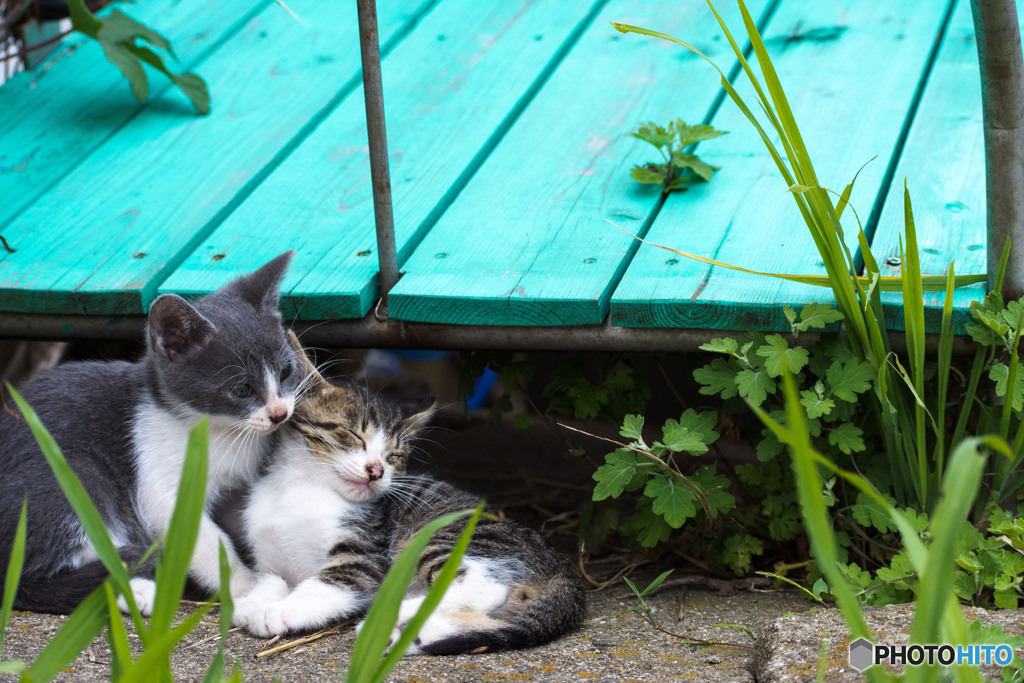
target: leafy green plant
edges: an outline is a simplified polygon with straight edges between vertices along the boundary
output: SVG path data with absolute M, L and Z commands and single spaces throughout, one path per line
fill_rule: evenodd
M 790 375 L 784 374 L 783 388 L 786 399 L 785 426 L 757 406 L 750 405 L 760 419 L 790 449 L 797 478 L 798 493 L 812 550 L 851 632 L 851 638 L 871 638 L 855 590 L 839 556 L 839 546 L 821 491 L 824 484 L 819 471 L 826 470 L 850 484 L 882 510 L 900 535 L 908 562 L 919 578 L 915 587 L 916 607 L 909 643 L 929 643 L 970 644 L 974 635 L 964 619 L 955 595 L 948 588 L 954 582 L 955 561 L 961 530 L 980 487 L 988 451 L 1009 458 L 1012 454 L 1006 442 L 996 436 L 966 439 L 952 452 L 928 529 L 930 543 L 926 546 L 921 536 L 920 520 L 896 508 L 865 479 L 856 473 L 839 468 L 813 448 L 795 385 Z M 908 669 L 905 676 L 908 681 L 934 680 L 936 667 L 921 666 Z M 955 668 L 957 680 L 981 680 L 978 670 L 964 666 Z M 883 680 L 884 673 L 873 666 L 865 672 L 870 680 Z M 1014 639 L 1014 645 L 1018 647 L 1022 639 Z
M 713 429 L 718 415 L 710 411 L 699 413 L 691 409 L 684 412 L 678 420 L 668 420 L 663 427 L 661 439 L 648 445 L 643 435 L 644 418 L 638 414 L 625 417 L 620 434 L 630 441 L 605 457 L 605 462 L 593 475 L 596 484 L 593 496 L 594 502 L 617 497 L 625 492 L 643 490 L 643 496 L 632 514 L 617 525 L 621 533 L 635 538 L 641 547 L 651 547 L 667 539 L 687 521 L 699 518 L 709 522 L 734 504 L 734 497 L 724 489 L 728 486 L 728 479 L 718 474 L 714 465 L 704 466 L 691 475 L 684 475 L 675 460 L 677 454 L 702 455 L 719 436 Z
M 980 281 L 984 276 L 956 276 L 951 266 L 947 276 L 923 276 L 921 272 L 909 192 L 905 191 L 906 246 L 902 255 L 903 275 L 897 278 L 883 278 L 862 229 L 857 231 L 865 276 L 857 276 L 858 264 L 846 243 L 842 220 L 856 177 L 833 202 L 831 193 L 821 186 L 782 87 L 754 21 L 743 2 L 739 2 L 744 24 L 764 80 L 757 77 L 727 26 L 708 1 L 754 91 L 771 130 L 770 135 L 718 66 L 688 43 L 668 35 L 639 27 L 612 23 L 621 32 L 643 34 L 673 42 L 701 56 L 720 73 L 723 88 L 758 133 L 781 174 L 819 250 L 828 276 L 778 276 L 793 280 L 830 287 L 838 304 L 853 357 L 860 363 L 869 363 L 875 377 L 870 393 L 873 405 L 869 413 L 877 425 L 891 468 L 891 484 L 898 502 L 913 501 L 920 510 L 929 511 L 934 502 L 951 446 L 957 442 L 946 439 L 945 418 L 953 330 L 951 323 L 952 288 Z M 937 376 L 940 411 L 928 406 L 926 392 L 923 290 L 931 288 L 946 290 L 946 305 L 942 318 L 938 362 L 943 371 Z M 881 303 L 881 291 L 895 289 L 903 293 L 907 352 L 903 362 L 894 354 Z M 750 394 L 768 393 L 763 376 L 754 371 L 746 374 Z M 956 424 L 965 423 L 973 405 L 969 402 L 963 406 Z M 773 143 L 773 134 L 781 141 L 781 153 Z M 1008 414 L 1004 421 L 1007 431 L 1010 423 Z
M 692 152 L 693 146 L 702 141 L 712 139 L 727 133 L 715 129 L 709 125 L 689 125 L 681 119 L 676 119 L 663 127 L 653 122 L 641 123 L 631 135 L 650 144 L 657 149 L 662 158 L 661 163 L 651 163 L 635 166 L 630 173 L 631 177 L 639 183 L 660 185 L 665 193 L 683 189 L 684 184 L 696 178 L 709 183 L 718 167 L 709 165 Z
M 101 19 L 89 11 L 82 0 L 67 0 L 72 24 L 75 30 L 100 43 L 108 60 L 118 68 L 129 82 L 133 95 L 140 103 L 146 101 L 148 94 L 148 80 L 143 63 L 163 73 L 187 96 L 198 113 L 205 116 L 210 110 L 210 98 L 206 83 L 200 76 L 191 73 L 175 74 L 167 68 L 162 57 L 148 47 L 137 42 L 146 43 L 176 59 L 169 42 L 163 36 L 115 9 Z
M 483 514 L 483 500 L 476 509 L 451 513 L 434 520 L 423 527 L 406 547 L 388 572 L 376 596 L 354 645 L 346 680 L 350 683 L 375 683 L 384 681 L 408 648 L 431 613 L 437 606 L 456 574 L 477 523 Z M 469 518 L 452 551 L 416 613 L 408 622 L 397 642 L 389 649 L 389 639 L 398 618 L 399 610 L 409 584 L 413 581 L 418 560 L 432 537 L 438 530 L 468 516 Z
M 880 530 L 897 532 L 903 547 L 903 560 L 893 584 L 915 578 L 916 611 L 909 642 L 965 644 L 978 635 L 966 625 L 952 586 L 958 561 L 980 571 L 984 565 L 957 547 L 972 507 L 993 497 L 981 494 L 986 462 L 993 461 L 992 489 L 996 499 L 1019 486 L 1019 479 L 1009 480 L 1020 464 L 1019 440 L 1024 448 L 1018 405 L 1015 409 L 1018 331 L 1024 326 L 1024 306 L 1001 315 L 1002 301 L 997 297 L 972 311 L 997 342 L 1003 342 L 1009 357 L 1004 369 L 989 364 L 992 380 L 1004 379 L 1005 402 L 991 411 L 998 413 L 998 436 L 964 439 L 988 350 L 981 347 L 965 382 L 966 401 L 953 407 L 948 404 L 952 361 L 952 291 L 979 278 L 956 278 L 952 265 L 942 279 L 922 277 L 909 192 L 904 193 L 906 236 L 902 277 L 887 281 L 881 274 L 862 230 L 858 238 L 866 275 L 857 276 L 857 263 L 846 244 L 841 219 L 854 183 L 849 184 L 834 204 L 829 192 L 820 186 L 782 88 L 752 18 L 741 0 L 739 8 L 765 83 L 756 77 L 731 34 L 709 1 L 784 150 L 785 158 L 722 72 L 722 86 L 759 133 L 789 189 L 819 249 L 846 330 L 852 367 L 841 362 L 832 373 L 817 374 L 813 387 L 800 391 L 792 375 L 811 365 L 809 358 L 782 345 L 754 339 L 744 344 L 720 340 L 712 350 L 729 356 L 705 385 L 715 393 L 730 391 L 740 394 L 781 444 L 790 446 L 799 502 L 814 558 L 854 637 L 870 638 L 855 587 L 866 574 L 844 560 L 840 538 L 829 519 L 837 481 L 856 495 L 859 521 Z M 815 450 L 815 423 L 838 406 L 833 396 L 848 403 L 839 391 L 845 372 L 851 370 L 851 392 L 871 397 L 859 419 L 862 426 L 870 422 L 880 444 L 877 450 L 891 465 L 888 478 L 877 478 L 895 495 L 886 496 L 861 475 L 842 468 Z M 937 363 L 928 369 L 925 356 L 923 290 L 930 287 L 945 289 Z M 879 292 L 897 287 L 902 292 L 907 353 L 902 358 L 892 351 Z M 776 390 L 768 360 L 782 378 L 785 413 L 773 416 L 760 405 Z M 615 23 L 619 31 L 641 33 L 674 42 L 709 60 L 691 45 L 665 34 Z M 913 667 L 906 672 L 907 680 L 928 680 L 936 675 L 935 667 Z M 1017 588 L 1011 577 L 996 580 L 995 590 L 1005 596 Z M 957 680 L 981 680 L 977 670 L 961 667 L 954 670 Z M 849 457 L 860 451 L 861 439 L 831 443 L 835 452 L 846 442 Z M 800 282 L 827 284 L 810 276 L 784 276 Z M 869 668 L 868 678 L 881 681 L 884 672 Z M 935 392 L 926 392 L 930 374 L 934 372 Z M 999 292 L 1006 259 L 994 281 Z M 748 353 L 756 346 L 755 355 L 764 355 L 761 364 Z M 821 470 L 834 474 L 831 480 L 822 479 Z M 900 510 L 897 504 L 913 506 L 913 510 Z M 1014 447 L 1006 444 L 1012 432 Z
M 111 672 L 113 680 L 153 680 L 172 681 L 170 655 L 176 645 L 194 629 L 215 603 L 209 601 L 176 624 L 176 619 L 205 501 L 204 496 L 195 494 L 206 490 L 208 439 L 208 422 L 205 418 L 190 433 L 182 476 L 171 521 L 157 565 L 157 586 L 153 612 L 147 627 L 135 602 L 128 569 L 119 556 L 98 512 L 81 483 L 64 458 L 59 448 L 36 414 L 9 384 L 8 389 L 80 521 L 100 560 L 110 573 L 110 578 L 84 600 L 33 662 L 26 667 L 20 662 L 5 662 L 5 670 L 20 672 L 23 680 L 44 681 L 52 679 L 89 646 L 105 626 L 112 655 Z M 228 588 L 230 573 L 225 554 L 221 548 L 222 607 L 221 650 L 207 673 L 206 681 L 223 680 L 223 640 L 230 624 L 231 606 Z M 7 623 L 9 604 L 16 592 L 9 587 L 15 586 L 25 543 L 17 538 L 5 583 L 3 625 Z M 127 603 L 135 631 L 143 647 L 143 653 L 133 661 L 128 637 L 117 601 L 120 595 Z

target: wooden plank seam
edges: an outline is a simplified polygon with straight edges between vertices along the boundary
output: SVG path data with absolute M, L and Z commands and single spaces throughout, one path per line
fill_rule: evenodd
M 642 243 L 665 203 L 668 196 L 662 192 L 651 211 L 638 229 L 636 234 L 639 239 L 632 240 L 625 255 L 610 281 L 608 291 L 609 302 L 637 253 Z M 711 125 L 727 96 L 725 89 L 720 87 L 701 123 L 703 125 Z M 782 0 L 772 0 L 764 9 L 756 23 L 758 31 L 763 34 Z M 737 58 L 727 73 L 728 82 L 735 84 L 742 71 L 742 66 Z M 744 44 L 742 51 L 744 59 L 749 59 L 753 49 L 749 39 Z M 693 154 L 700 142 L 687 146 L 683 151 L 687 154 Z M 698 291 L 702 290 L 710 275 L 711 269 L 709 269 Z M 711 258 L 716 259 L 722 243 L 720 242 Z M 611 305 L 605 318 L 607 321 L 611 316 Z
M 935 39 L 926 59 L 925 65 L 915 89 L 902 127 L 897 138 L 889 163 L 883 175 L 880 187 L 887 188 L 892 186 L 894 176 L 905 147 L 908 137 L 942 45 L 946 38 L 953 14 L 958 0 L 949 0 Z M 864 225 L 864 231 L 868 244 L 873 246 L 873 239 L 889 192 L 879 191 L 867 220 Z M 862 250 L 858 247 L 854 256 L 855 269 L 859 274 L 864 275 L 864 262 Z
M 513 106 L 449 188 L 405 243 L 397 252 L 400 269 L 429 232 L 456 199 L 522 114 L 587 29 L 593 22 L 609 0 L 597 0 L 588 13 L 576 26 L 528 88 Z
M 140 294 L 144 312 L 148 310 L 148 306 L 157 295 L 160 287 L 181 263 L 220 226 L 287 157 L 334 111 L 343 100 L 362 84 L 362 73 L 360 68 L 344 84 L 331 100 L 310 118 L 290 140 L 284 144 L 267 164 L 253 175 L 230 200 L 178 250 L 142 289 Z M 400 43 L 441 0 L 426 0 L 381 46 L 380 51 L 382 60 Z
M 0 231 L 16 220 L 19 215 L 48 193 L 74 171 L 100 147 L 143 112 L 152 103 L 157 102 L 167 91 L 177 87 L 165 78 L 162 86 L 152 87 L 145 102 L 141 103 L 128 115 L 104 134 L 95 136 L 93 144 L 81 154 L 79 158 L 45 184 L 22 204 L 14 209 L 6 220 L 0 221 Z M 179 64 L 182 73 L 195 71 L 201 64 L 233 38 L 253 19 L 273 4 L 273 0 L 268 0 L 255 6 L 232 24 L 218 39 L 202 50 L 192 59 Z M 46 70 L 46 62 L 63 57 L 62 52 L 56 51 L 47 61 L 35 68 L 39 70 Z M 88 39 L 75 34 L 69 35 L 80 43 Z M 16 198 L 8 196 L 5 201 L 15 202 Z M 116 69 L 114 65 L 110 64 L 110 69 Z

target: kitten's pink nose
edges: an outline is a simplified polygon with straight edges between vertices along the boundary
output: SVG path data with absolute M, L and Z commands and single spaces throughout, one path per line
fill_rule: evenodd
M 380 462 L 374 462 L 365 464 L 365 469 L 369 477 L 369 481 L 374 481 L 382 478 L 383 474 L 383 468 Z
M 267 414 L 269 418 L 274 424 L 278 424 L 284 421 L 288 415 L 287 407 L 284 402 L 280 400 L 276 400 L 267 404 L 266 407 Z

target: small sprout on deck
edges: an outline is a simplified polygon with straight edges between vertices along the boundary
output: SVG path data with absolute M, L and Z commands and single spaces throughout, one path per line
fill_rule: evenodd
M 711 139 L 723 135 L 726 131 L 720 131 L 709 125 L 698 125 L 692 126 L 677 118 L 665 128 L 652 122 L 641 123 L 631 135 L 650 144 L 658 149 L 663 159 L 663 163 L 651 163 L 635 166 L 631 171 L 630 176 L 640 183 L 661 185 L 665 193 L 683 189 L 683 185 L 696 177 L 706 182 L 711 180 L 713 173 L 721 167 L 709 165 L 692 152 L 691 146 L 701 141 Z

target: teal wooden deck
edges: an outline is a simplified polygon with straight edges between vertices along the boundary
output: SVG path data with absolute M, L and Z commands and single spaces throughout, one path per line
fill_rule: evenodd
M 472 336 L 450 326 L 503 326 L 512 345 L 535 331 L 571 340 L 573 331 L 601 326 L 606 336 L 643 349 L 653 333 L 678 345 L 694 330 L 785 329 L 782 307 L 830 299 L 827 290 L 724 271 L 637 243 L 607 221 L 663 244 L 758 270 L 793 273 L 824 273 L 810 237 L 761 142 L 721 91 L 717 74 L 698 58 L 663 42 L 615 33 L 611 20 L 654 28 L 693 42 L 727 71 L 735 61 L 705 2 L 666 0 L 389 0 L 378 7 L 396 236 L 402 278 L 389 295 L 389 313 L 395 344 L 442 346 L 470 344 Z M 197 71 L 211 86 L 212 113 L 198 118 L 182 95 L 154 73 L 150 101 L 140 106 L 97 44 L 69 39 L 49 62 L 0 86 L 0 233 L 13 251 L 0 250 L 0 333 L 7 336 L 134 335 L 151 300 L 162 292 L 201 295 L 291 247 L 297 253 L 284 285 L 283 312 L 301 324 L 342 320 L 326 328 L 346 341 L 375 340 L 372 309 L 379 292 L 355 2 L 288 1 L 306 23 L 297 22 L 269 0 L 140 0 L 124 9 L 169 37 L 185 69 Z M 852 198 L 880 261 L 899 254 L 904 177 L 912 191 L 925 273 L 942 274 L 952 259 L 959 275 L 985 271 L 985 184 L 981 96 L 970 6 L 967 0 L 780 0 L 750 2 L 824 184 L 840 190 L 869 158 Z M 678 118 L 731 131 L 701 147 L 702 158 L 723 168 L 713 181 L 660 201 L 658 192 L 629 179 L 629 169 L 657 152 L 626 134 L 640 121 Z M 734 32 L 743 33 L 737 9 L 726 0 L 719 7 Z M 956 294 L 960 320 L 981 285 Z M 893 326 L 900 326 L 898 297 L 890 297 Z M 941 307 L 942 295 L 929 295 L 928 306 Z

